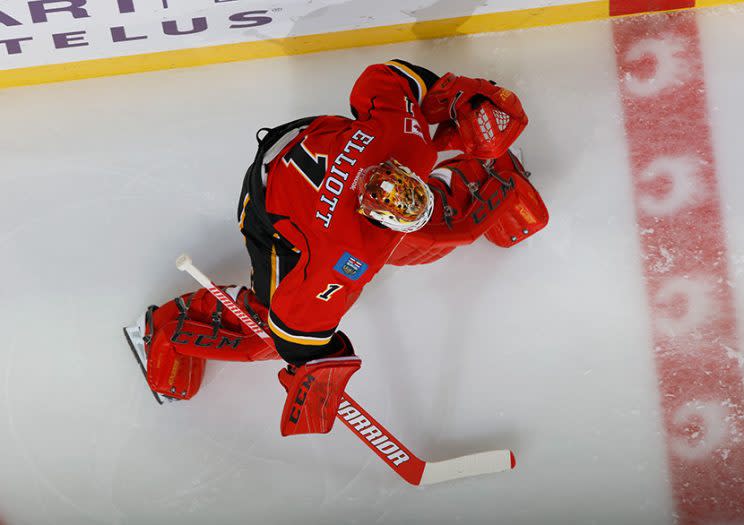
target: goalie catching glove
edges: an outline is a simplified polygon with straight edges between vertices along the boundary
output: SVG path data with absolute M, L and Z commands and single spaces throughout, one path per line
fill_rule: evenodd
M 421 107 L 425 117 L 432 124 L 441 124 L 434 139 L 438 150 L 451 149 L 458 149 L 475 158 L 490 159 L 502 157 L 528 124 L 528 119 L 516 94 L 485 79 L 473 79 L 448 73 L 437 81 L 428 93 Z

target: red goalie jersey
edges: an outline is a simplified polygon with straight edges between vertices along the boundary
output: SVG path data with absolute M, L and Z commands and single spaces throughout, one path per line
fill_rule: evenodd
M 545 225 L 548 213 L 518 162 L 506 150 L 528 123 L 517 95 L 486 80 L 461 77 L 449 73 L 441 78 L 426 69 L 400 60 L 369 66 L 355 83 L 350 97 L 354 119 L 332 116 L 302 119 L 270 130 L 260 141 L 256 160 L 247 173 L 240 200 L 239 221 L 253 265 L 252 288 L 260 302 L 269 307 L 268 325 L 280 356 L 293 364 L 341 352 L 344 346 L 336 331 L 340 321 L 366 285 L 386 263 L 413 264 L 428 262 L 484 234 L 489 240 L 505 247 L 516 243 Z M 414 173 L 436 193 L 430 199 L 434 218 L 421 230 L 406 234 L 360 214 L 360 195 L 370 190 L 360 180 L 366 168 L 379 167 L 389 161 Z M 429 134 L 429 124 L 440 124 L 436 143 L 443 149 L 460 149 L 467 154 L 435 169 L 437 147 Z M 397 179 L 387 170 L 391 186 Z
M 363 288 L 387 261 L 404 235 L 375 223 L 358 213 L 358 179 L 363 169 L 394 159 L 426 181 L 438 157 L 420 106 L 428 90 L 439 79 L 432 72 L 401 61 L 369 66 L 356 82 L 351 94 L 351 104 L 356 120 L 334 116 L 316 117 L 306 126 L 291 128 L 272 138 L 274 143 L 263 157 L 263 183 L 266 189 L 262 204 L 256 198 L 261 189 L 244 190 L 240 220 L 254 264 L 254 272 L 267 274 L 268 290 L 262 290 L 259 281 L 262 276 L 254 274 L 254 288 L 260 300 L 270 303 L 269 326 L 279 352 L 286 360 L 299 362 L 318 355 L 321 346 L 327 348 L 342 317 L 355 301 Z M 257 229 L 262 207 L 270 222 L 274 239 L 271 246 L 261 245 L 262 250 L 271 254 L 262 271 L 250 242 L 261 244 Z M 252 206 L 260 211 L 251 213 Z
M 264 340 L 239 328 L 217 301 L 203 290 L 182 296 L 159 308 L 154 306 L 124 331 L 156 397 L 190 398 L 198 390 L 206 359 L 250 361 L 280 357 L 291 364 L 279 376 L 288 393 L 282 420 L 282 434 L 329 431 L 345 384 L 361 364 L 349 339 L 336 328 L 365 286 L 386 263 L 404 265 L 431 263 L 458 247 L 482 237 L 499 246 L 512 247 L 547 225 L 547 209 L 518 159 L 507 149 L 528 123 L 517 95 L 489 81 L 447 74 L 440 77 L 423 68 L 398 60 L 368 67 L 355 84 L 350 98 L 354 119 L 332 116 L 304 118 L 270 129 L 260 139 L 255 159 L 245 177 L 238 207 L 238 219 L 252 263 L 251 290 L 230 287 L 224 291 L 239 301 L 248 313 L 272 335 L 278 355 L 265 347 Z M 438 150 L 458 150 L 464 153 L 435 166 Z M 439 124 L 433 141 L 428 127 Z

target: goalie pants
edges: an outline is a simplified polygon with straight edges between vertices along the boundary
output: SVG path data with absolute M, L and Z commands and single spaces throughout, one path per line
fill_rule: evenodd
M 268 307 L 274 291 L 283 277 L 289 273 L 299 261 L 300 255 L 291 244 L 279 236 L 265 207 L 265 191 L 264 166 L 272 159 L 267 157 L 267 153 L 272 153 L 272 148 L 290 133 L 310 125 L 317 116 L 297 120 L 272 129 L 262 128 L 267 133 L 261 138 L 257 138 L 259 144 L 256 156 L 245 176 L 238 206 L 238 216 L 239 226 L 252 262 L 251 286 L 261 304 Z M 274 150 L 274 154 L 278 154 L 277 149 L 282 149 L 280 144 Z
M 152 307 L 148 311 L 146 347 L 148 355 L 147 380 L 153 391 L 179 399 L 189 399 L 198 392 L 203 377 L 206 360 L 253 361 L 281 358 L 277 353 L 246 327 L 204 288 L 196 292 L 179 297 L 158 308 Z M 259 141 L 257 154 L 244 179 L 238 207 L 238 219 L 252 263 L 251 290 L 234 288 L 225 289 L 265 329 L 271 296 L 281 280 L 297 263 L 299 255 L 291 244 L 279 237 L 265 209 L 265 190 L 262 178 L 266 154 L 287 134 L 310 124 L 315 117 L 298 120 L 270 130 Z

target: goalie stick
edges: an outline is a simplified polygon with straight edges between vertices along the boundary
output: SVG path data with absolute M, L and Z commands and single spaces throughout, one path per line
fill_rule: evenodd
M 462 478 L 505 471 L 515 468 L 515 458 L 513 452 L 507 449 L 490 451 L 457 457 L 437 462 L 427 462 L 416 456 L 345 392 L 336 416 L 363 442 L 403 479 L 412 485 L 427 485 Z M 260 327 L 226 294 L 215 285 L 207 276 L 194 266 L 190 257 L 184 254 L 177 259 L 176 265 L 179 270 L 187 272 L 264 341 L 267 346 L 273 346 L 273 342 L 268 334 Z

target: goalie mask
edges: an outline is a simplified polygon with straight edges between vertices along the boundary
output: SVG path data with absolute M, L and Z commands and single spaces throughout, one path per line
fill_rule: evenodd
M 423 227 L 430 220 L 434 206 L 434 197 L 429 187 L 423 180 L 410 170 L 393 159 L 381 164 L 367 168 L 362 175 L 359 197 L 359 213 L 380 223 L 391 230 L 407 233 L 413 232 Z

